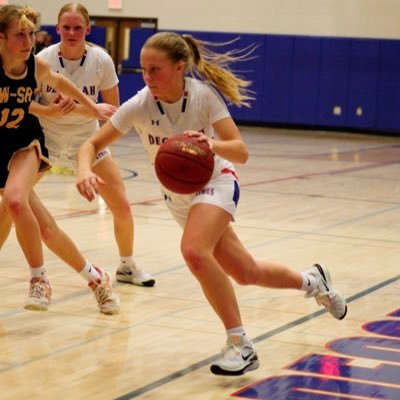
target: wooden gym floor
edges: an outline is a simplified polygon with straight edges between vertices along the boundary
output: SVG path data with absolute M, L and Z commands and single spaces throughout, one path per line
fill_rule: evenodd
M 344 293 L 349 302 L 348 316 L 343 322 L 336 321 L 315 304 L 314 299 L 304 299 L 301 292 L 236 286 L 245 326 L 249 335 L 255 340 L 261 365 L 258 370 L 240 377 L 215 377 L 209 371 L 209 364 L 217 355 L 225 341 L 224 329 L 206 301 L 197 283 L 184 264 L 179 252 L 180 231 L 163 204 L 152 168 L 148 163 L 138 138 L 130 133 L 112 148 L 114 157 L 122 168 L 136 223 L 135 254 L 140 266 L 153 274 L 157 281 L 155 288 L 143 288 L 118 283 L 115 289 L 121 300 L 121 312 L 113 317 L 100 314 L 93 296 L 81 277 L 45 249 L 46 263 L 53 290 L 53 301 L 48 312 L 25 311 L 22 306 L 28 291 L 28 270 L 13 230 L 0 255 L 0 285 L 2 294 L 0 308 L 0 399 L 92 399 L 211 400 L 232 398 L 287 399 L 341 399 L 400 398 L 400 355 L 399 333 L 400 301 L 400 182 L 399 177 L 400 139 L 396 137 L 242 127 L 243 135 L 249 146 L 251 156 L 247 165 L 238 167 L 242 190 L 235 228 L 245 244 L 256 257 L 279 261 L 299 270 L 307 269 L 315 262 L 326 264 L 330 269 L 336 288 Z M 37 191 L 60 225 L 74 240 L 85 256 L 114 274 L 118 261 L 110 213 L 100 201 L 92 204 L 80 197 L 74 186 L 74 177 L 49 174 L 37 185 Z M 388 322 L 392 328 L 391 349 L 385 349 L 394 356 L 388 362 L 399 373 L 393 383 L 383 372 L 371 379 L 371 371 L 383 362 L 379 358 L 357 353 L 362 350 L 338 346 L 352 338 L 375 340 L 376 336 L 369 328 L 371 321 L 379 321 L 381 339 Z M 334 373 L 298 365 L 298 361 L 315 353 L 326 360 L 352 359 L 347 376 L 340 368 Z M 313 387 L 288 394 L 287 382 L 313 377 Z M 384 394 L 376 395 L 376 391 L 359 392 L 358 382 L 363 382 L 363 387 L 380 388 Z M 274 395 L 268 394 L 268 384 L 275 382 Z M 317 384 L 322 381 L 330 385 L 322 387 Z M 354 375 L 361 365 L 361 375 Z M 329 396 L 332 391 L 343 393 Z

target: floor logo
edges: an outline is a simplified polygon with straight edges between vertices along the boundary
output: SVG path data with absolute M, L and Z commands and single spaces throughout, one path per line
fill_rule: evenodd
M 364 324 L 362 328 L 374 336 L 361 336 L 336 339 L 326 344 L 327 348 L 341 355 L 339 356 L 316 354 L 310 354 L 288 366 L 284 368 L 297 372 L 295 374 L 271 377 L 251 385 L 231 395 L 248 399 L 272 400 L 315 400 L 358 399 L 381 399 L 400 400 L 400 308 L 386 316 L 390 318 Z M 356 358 L 370 359 L 379 361 L 379 365 L 374 368 L 369 368 L 353 366 L 352 361 Z M 305 371 L 308 375 L 300 374 Z

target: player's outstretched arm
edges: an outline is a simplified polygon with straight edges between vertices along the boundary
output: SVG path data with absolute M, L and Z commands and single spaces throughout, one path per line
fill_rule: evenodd
M 91 201 L 95 198 L 98 193 L 99 184 L 106 184 L 100 178 L 92 172 L 92 166 L 98 153 L 117 140 L 122 136 L 122 133 L 117 130 L 109 120 L 92 136 L 89 138 L 80 146 L 77 159 L 78 163 L 76 186 L 80 194 L 88 200 Z
M 59 94 L 47 105 L 43 105 L 36 101 L 32 101 L 29 108 L 29 112 L 37 117 L 45 116 L 50 117 L 60 117 L 74 110 L 76 102 L 72 98 L 63 96 Z
M 89 110 L 91 111 L 94 118 L 105 121 L 109 119 L 117 109 L 114 105 L 102 103 L 101 105 L 95 103 L 87 96 L 75 85 L 65 77 L 51 70 L 48 63 L 42 59 L 36 57 L 37 75 L 37 81 L 45 81 L 52 87 L 61 93 L 74 99 Z
M 98 108 L 104 108 L 106 113 L 110 105 L 117 107 L 120 105 L 119 96 L 119 90 L 118 85 L 116 85 L 109 89 L 105 90 L 101 90 L 101 96 L 103 100 L 103 103 L 98 103 Z M 79 104 L 76 104 L 73 112 L 75 112 L 81 115 L 89 117 L 93 116 L 90 110 Z

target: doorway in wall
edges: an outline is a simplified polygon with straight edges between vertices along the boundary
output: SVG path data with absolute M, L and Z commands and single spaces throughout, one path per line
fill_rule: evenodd
M 114 61 L 116 68 L 119 72 L 139 66 L 138 59 L 138 54 L 145 38 L 157 31 L 158 23 L 157 18 L 141 18 L 137 17 L 133 18 L 93 16 L 91 18 L 92 31 L 88 38 L 88 40 L 93 42 L 106 48 Z

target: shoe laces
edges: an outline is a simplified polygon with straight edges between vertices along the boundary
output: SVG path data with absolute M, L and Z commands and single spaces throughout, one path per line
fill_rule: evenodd
M 332 303 L 332 299 L 329 293 L 320 293 L 320 294 L 315 296 L 317 303 L 326 307 L 331 307 Z
M 111 289 L 107 281 L 106 282 L 102 282 L 95 287 L 94 290 L 95 296 L 98 303 L 102 304 L 108 301 L 109 300 L 112 293 Z
M 326 289 L 317 288 L 309 292 L 305 293 L 304 297 L 307 298 L 316 297 L 314 298 L 328 297 L 332 294 L 331 293 L 325 290 Z
M 39 298 L 45 297 L 46 286 L 45 288 L 46 283 L 40 278 L 34 278 L 31 280 L 30 291 L 30 297 Z
M 227 343 L 221 350 L 223 359 L 224 358 L 234 358 L 240 354 L 241 352 L 241 348 L 232 343 Z
M 140 268 L 136 266 L 132 266 L 131 269 L 133 275 L 137 276 L 141 276 L 143 273 L 143 272 Z

